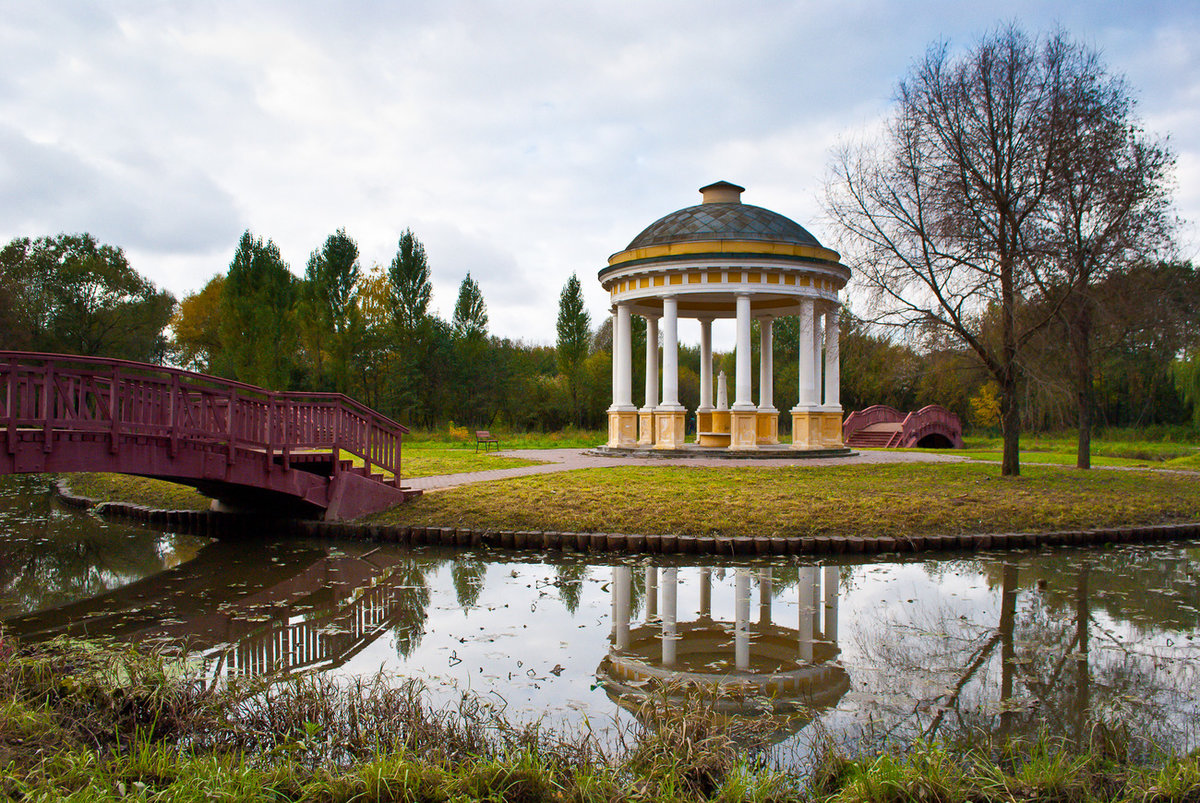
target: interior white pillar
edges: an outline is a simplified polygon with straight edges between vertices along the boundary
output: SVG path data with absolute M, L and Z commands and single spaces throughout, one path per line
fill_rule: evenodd
M 776 412 L 773 403 L 773 319 L 769 317 L 759 318 L 760 328 L 760 347 L 759 410 L 765 412 Z
M 699 412 L 710 412 L 713 408 L 713 396 L 712 349 L 711 345 L 712 329 L 712 319 L 700 319 L 700 393 Z
M 663 360 L 662 399 L 657 409 L 675 411 L 684 409 L 678 400 L 678 382 L 679 378 L 678 359 L 677 299 L 673 296 L 665 296 L 663 300 L 663 316 L 662 320 L 663 342 Z
M 618 304 L 617 311 L 617 318 L 616 347 L 618 357 L 617 380 L 617 390 L 614 400 L 614 407 L 623 410 L 635 410 L 632 401 L 632 338 L 631 315 L 629 306 L 625 304 Z
M 662 659 L 663 665 L 669 667 L 675 665 L 677 654 L 677 596 L 678 582 L 677 575 L 678 569 L 674 567 L 664 568 L 663 574 L 662 635 Z
M 613 568 L 612 591 L 612 603 L 613 637 L 614 647 L 618 650 L 628 650 L 630 639 L 631 591 L 631 568 L 627 566 L 617 566 Z
M 737 670 L 749 670 L 750 660 L 749 618 L 750 598 L 750 568 L 737 568 L 735 572 L 735 666 Z
M 814 304 L 812 298 L 802 298 L 800 303 L 798 357 L 798 370 L 799 380 L 797 409 L 811 407 L 817 404 L 814 352 Z
M 751 302 L 749 294 L 738 294 L 736 300 L 736 323 L 737 327 L 736 354 L 735 399 L 732 409 L 736 411 L 752 411 L 756 409 L 752 399 L 751 358 Z
M 645 316 L 646 324 L 646 359 L 645 402 L 642 410 L 653 410 L 658 403 L 658 319 L 653 316 Z
M 824 404 L 828 407 L 837 407 L 840 411 L 840 378 L 839 315 L 840 307 L 835 305 L 827 311 L 825 318 L 825 363 Z

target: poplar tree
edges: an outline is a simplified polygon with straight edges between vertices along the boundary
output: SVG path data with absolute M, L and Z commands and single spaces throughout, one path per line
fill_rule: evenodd
M 430 271 L 424 246 L 407 227 L 399 239 L 397 252 L 391 263 L 389 272 L 392 288 L 396 322 L 402 330 L 411 331 L 426 319 L 432 291 Z
M 588 355 L 591 340 L 590 317 L 584 306 L 581 284 L 576 273 L 571 275 L 561 292 L 557 322 L 557 360 L 560 371 L 566 379 L 572 408 L 571 413 L 576 426 L 581 424 L 581 413 L 579 395 L 582 368 Z
M 341 228 L 327 238 L 322 248 L 312 252 L 306 267 L 305 284 L 305 305 L 310 313 L 305 323 L 310 333 L 310 347 L 319 377 L 323 372 L 323 355 L 328 352 L 333 390 L 345 393 L 349 385 L 349 362 L 362 326 L 362 318 L 357 299 L 357 285 L 360 275 L 358 244 Z
M 291 384 L 298 338 L 294 312 L 297 293 L 296 280 L 281 256 L 277 245 L 268 239 L 254 238 L 248 230 L 243 233 L 228 272 L 222 297 L 222 320 L 220 332 L 225 361 L 224 371 L 238 380 L 272 389 L 285 389 Z

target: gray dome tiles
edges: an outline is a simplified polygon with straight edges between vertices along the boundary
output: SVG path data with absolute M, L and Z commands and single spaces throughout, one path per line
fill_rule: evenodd
M 818 240 L 808 231 L 791 219 L 765 208 L 739 203 L 714 203 L 710 202 L 684 208 L 664 216 L 646 228 L 630 242 L 626 250 L 683 242 L 714 240 L 757 240 L 820 247 Z

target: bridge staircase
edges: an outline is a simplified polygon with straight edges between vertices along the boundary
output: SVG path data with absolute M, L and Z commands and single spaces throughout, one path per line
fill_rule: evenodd
M 939 405 L 928 405 L 916 411 L 905 413 L 886 405 L 874 405 L 859 411 L 852 412 L 843 423 L 843 441 L 850 448 L 905 448 L 928 447 L 963 448 L 961 423 L 957 415 Z

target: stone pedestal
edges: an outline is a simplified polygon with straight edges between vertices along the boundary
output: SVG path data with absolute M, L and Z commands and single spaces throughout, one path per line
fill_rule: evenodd
M 638 411 L 634 410 L 622 411 L 613 411 L 609 410 L 609 439 L 607 445 L 611 448 L 634 448 L 637 444 Z
M 654 447 L 660 449 L 680 449 L 684 447 L 685 441 L 685 426 L 686 414 L 684 410 L 674 411 L 657 411 L 653 413 L 655 440 Z
M 778 445 L 778 411 L 771 411 L 759 410 L 756 414 L 756 442 L 760 445 Z
M 731 437 L 730 444 L 730 449 L 753 449 L 757 447 L 757 420 L 758 414 L 756 410 L 749 410 L 745 411 L 733 410 L 730 414 L 730 433 Z
M 825 448 L 823 433 L 823 413 L 818 409 L 792 409 L 792 416 L 792 448 L 804 450 Z
M 821 414 L 821 439 L 825 448 L 844 448 L 842 425 L 843 421 L 842 413 L 840 406 L 836 409 L 824 409 Z
M 654 410 L 641 409 L 638 414 L 638 446 L 645 446 L 653 445 L 655 441 Z
M 711 432 L 720 433 L 729 433 L 731 429 L 730 418 L 730 411 L 727 409 L 724 410 L 718 409 L 711 414 Z
M 697 411 L 697 433 L 713 432 L 713 420 L 714 410 L 710 407 L 706 408 L 702 406 Z

